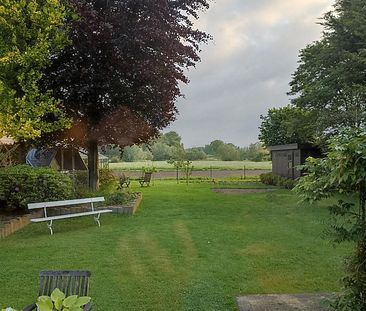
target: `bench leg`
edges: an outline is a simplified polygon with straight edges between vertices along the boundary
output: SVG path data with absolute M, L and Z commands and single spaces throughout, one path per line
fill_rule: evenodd
M 101 226 L 100 221 L 100 215 L 102 214 L 98 214 L 98 216 L 94 216 L 94 219 L 97 223 L 99 227 Z
M 51 220 L 48 224 L 47 222 L 47 226 L 50 231 L 50 234 L 53 235 L 53 229 L 52 228 L 53 220 Z

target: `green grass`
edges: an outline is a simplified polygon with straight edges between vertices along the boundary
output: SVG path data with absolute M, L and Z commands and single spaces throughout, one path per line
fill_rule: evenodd
M 249 170 L 272 170 L 272 163 L 268 161 L 266 162 L 237 161 L 193 161 L 194 170 L 209 170 L 212 166 L 212 169 L 235 170 L 243 170 L 244 167 Z M 142 161 L 140 162 L 130 162 L 110 163 L 110 168 L 114 170 L 140 170 L 144 167 L 150 167 L 152 166 L 156 168 L 160 171 L 169 171 L 174 170 L 174 166 L 171 164 L 169 164 L 165 161 Z
M 96 311 L 144 310 L 200 310 L 207 311 L 236 310 L 235 299 L 236 295 L 267 293 L 294 293 L 335 291 L 342 271 L 342 258 L 348 251 L 348 246 L 334 247 L 320 237 L 329 212 L 323 206 L 301 207 L 296 204 L 297 199 L 293 193 L 283 190 L 268 193 L 234 196 L 212 193 L 210 184 L 200 183 L 188 185 L 165 181 L 155 181 L 155 185 L 144 189 L 143 203 L 137 214 L 131 217 L 120 215 L 102 215 L 102 228 L 95 227 L 91 218 L 83 218 L 54 222 L 55 236 L 49 236 L 46 224 L 32 224 L 0 242 L 0 306 L 11 305 L 19 309 L 34 301 L 38 286 L 38 272 L 45 269 L 86 269 L 92 271 L 90 294 Z

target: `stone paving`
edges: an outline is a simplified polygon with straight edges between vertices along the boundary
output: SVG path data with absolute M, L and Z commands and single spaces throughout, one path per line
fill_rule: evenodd
M 237 297 L 237 303 L 240 311 L 329 311 L 330 309 L 324 306 L 324 300 L 331 296 L 328 294 L 294 294 L 292 295 L 256 295 Z

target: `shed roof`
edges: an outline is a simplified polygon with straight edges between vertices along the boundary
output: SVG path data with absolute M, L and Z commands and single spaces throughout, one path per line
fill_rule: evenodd
M 319 149 L 319 148 L 310 144 L 303 144 L 293 143 L 295 144 L 290 144 L 282 145 L 270 146 L 266 148 L 270 151 L 280 151 L 291 150 L 295 150 L 302 149 L 300 150 L 309 149 Z

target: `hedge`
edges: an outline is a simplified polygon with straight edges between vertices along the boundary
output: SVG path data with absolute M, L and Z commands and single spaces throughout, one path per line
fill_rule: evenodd
M 0 208 L 9 210 L 20 209 L 27 209 L 27 203 L 48 201 L 63 200 L 70 198 L 73 192 L 72 182 L 69 177 L 50 168 L 33 168 L 27 165 L 20 165 L 12 167 L 0 169 Z

